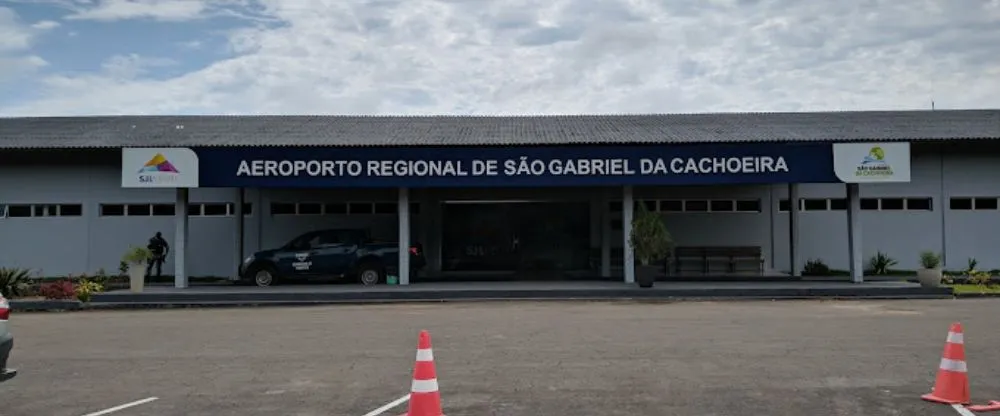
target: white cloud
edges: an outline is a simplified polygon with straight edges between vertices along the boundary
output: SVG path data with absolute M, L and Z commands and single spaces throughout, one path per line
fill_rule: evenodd
M 17 114 L 105 114 L 146 113 L 491 114 L 834 110 L 928 108 L 933 97 L 940 108 L 1000 107 L 1000 9 L 998 1 L 968 0 L 803 2 L 788 0 L 707 0 L 702 2 L 642 0 L 513 0 L 502 2 L 484 0 L 264 0 L 251 9 L 215 7 L 213 14 L 264 16 L 282 22 L 278 25 L 252 24 L 230 33 L 230 49 L 236 56 L 170 79 L 144 77 L 143 72 L 113 71 L 76 77 L 61 76 L 44 79 L 50 93 L 41 99 L 1 110 Z M 95 11 L 124 2 L 102 1 Z
M 31 32 L 25 29 L 17 14 L 12 9 L 0 7 L 0 52 L 22 51 L 29 48 L 32 37 Z
M 176 64 L 173 60 L 162 58 L 145 57 L 137 54 L 131 54 L 127 55 L 116 55 L 103 62 L 101 66 L 102 70 L 104 76 L 118 81 L 134 79 L 149 72 L 151 68 L 170 66 Z
M 55 21 L 49 20 L 45 20 L 34 23 L 31 27 L 38 30 L 48 30 L 56 28 L 60 26 L 60 23 Z
M 31 53 L 30 49 L 38 29 L 26 26 L 12 9 L 0 7 L 0 83 L 19 76 L 47 65 L 45 60 Z
M 204 46 L 202 42 L 198 40 L 192 40 L 190 41 L 182 42 L 178 43 L 178 46 L 185 49 L 200 49 Z
M 208 8 L 203 0 L 100 0 L 96 6 L 79 8 L 77 12 L 66 17 L 71 20 L 88 20 L 109 21 L 140 18 L 148 18 L 166 21 L 183 21 L 202 17 Z
M 166 22 L 177 22 L 223 16 L 254 20 L 260 20 L 262 16 L 252 13 L 257 0 L 75 0 L 47 0 L 72 11 L 66 18 L 70 20 L 89 20 L 106 22 L 133 19 L 148 19 Z

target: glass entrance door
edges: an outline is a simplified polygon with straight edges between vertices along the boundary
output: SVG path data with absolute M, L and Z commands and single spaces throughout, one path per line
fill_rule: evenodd
M 502 202 L 498 203 L 445 203 L 443 213 L 444 224 L 443 241 L 443 270 L 448 271 L 559 271 L 582 270 L 588 267 L 590 229 L 589 218 L 589 202 Z

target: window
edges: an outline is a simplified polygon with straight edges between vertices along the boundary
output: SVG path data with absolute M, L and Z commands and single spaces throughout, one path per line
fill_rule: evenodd
M 825 211 L 829 210 L 829 199 L 802 199 L 801 206 L 803 211 Z
M 928 211 L 933 210 L 932 198 L 914 197 L 910 198 L 861 198 L 859 207 L 863 210 L 885 211 L 904 210 Z M 847 198 L 803 198 L 799 200 L 799 208 L 803 211 L 843 211 L 848 209 Z M 788 212 L 789 205 L 787 199 L 779 200 L 779 212 Z
M 292 203 L 271 203 L 271 215 L 294 215 L 296 212 L 296 204 Z
M 637 211 L 640 209 L 640 204 L 644 204 L 647 211 L 654 212 L 658 211 L 658 204 L 656 200 L 634 200 L 634 210 Z
M 176 205 L 171 203 L 156 203 L 148 204 L 133 203 L 129 204 L 99 204 L 99 216 L 120 216 L 139 217 L 156 216 L 163 217 L 176 215 Z M 192 203 L 188 205 L 187 212 L 188 216 L 235 216 L 235 203 Z M 61 216 L 81 216 L 82 207 L 78 205 L 59 205 L 59 211 Z M 244 204 L 245 215 L 250 215 L 252 204 Z
M 954 197 L 949 199 L 949 209 L 954 210 L 998 210 L 998 197 Z
M 125 216 L 125 204 L 101 204 L 99 216 Z
M 860 201 L 860 210 L 879 210 L 879 200 L 876 198 L 862 198 Z
M 318 245 L 346 244 L 355 243 L 362 237 L 359 233 L 353 230 L 332 230 L 330 231 L 325 231 L 319 234 Z
M 951 198 L 949 202 L 949 209 L 954 210 L 969 210 L 973 209 L 973 204 L 971 198 Z
M 390 202 L 379 202 L 374 204 L 373 210 L 375 214 L 398 214 L 398 204 Z
M 56 205 L 45 205 L 38 204 L 32 205 L 33 211 L 33 216 L 37 217 L 56 216 L 58 209 Z
M 683 201 L 679 200 L 661 200 L 659 202 L 660 212 L 683 212 Z
M 903 210 L 905 206 L 904 198 L 882 198 L 880 201 L 880 210 Z
M 610 201 L 609 204 L 609 211 L 612 212 L 622 212 L 623 208 L 622 201 Z
M 709 207 L 708 201 L 704 200 L 684 200 L 684 208 L 685 212 L 707 212 Z
M 223 203 L 207 203 L 201 205 L 203 206 L 202 213 L 203 216 L 222 216 L 233 215 L 234 213 L 229 212 L 229 211 L 233 204 Z
M 298 203 L 297 215 L 320 215 L 324 212 L 322 211 L 323 207 L 322 204 L 318 203 Z
M 731 212 L 735 210 L 735 201 L 731 200 L 713 200 L 709 202 L 710 206 L 710 211 L 715 212 Z
M 736 212 L 753 212 L 757 213 L 761 212 L 761 200 L 736 200 Z
M 71 216 L 82 216 L 82 204 L 60 204 L 59 207 L 59 215 L 64 217 Z
M 251 216 L 253 212 L 253 204 L 249 203 L 243 203 L 242 205 L 243 215 L 246 216 Z
M 385 201 L 371 202 L 356 201 L 347 203 L 341 202 L 330 202 L 326 203 L 312 202 L 286 203 L 271 203 L 271 215 L 369 215 L 373 214 L 384 215 L 398 215 L 398 203 Z M 410 214 L 419 214 L 419 203 L 410 203 Z
M 974 210 L 998 210 L 998 202 L 997 198 L 975 198 L 974 203 Z
M 348 203 L 349 214 L 355 215 L 362 214 L 372 214 L 373 212 L 374 204 L 370 203 L 354 202 Z
M 829 209 L 837 211 L 843 211 L 847 210 L 847 202 L 846 198 L 832 198 L 830 200 Z
M 329 203 L 324 205 L 324 210 L 325 214 L 329 215 L 334 214 L 348 214 L 348 208 L 346 203 Z
M 150 216 L 152 212 L 152 205 L 148 204 L 130 204 L 126 206 L 126 215 L 131 216 Z
M 906 198 L 906 210 L 913 210 L 932 211 L 933 209 L 932 198 Z
M 151 211 L 153 216 L 174 216 L 176 206 L 173 204 L 151 204 Z
M 780 199 L 779 202 L 779 212 L 786 212 L 790 211 L 790 204 L 788 199 Z M 803 201 L 800 197 L 798 205 L 798 210 L 803 211 Z
M 43 217 L 74 217 L 82 215 L 82 204 L 0 204 L 0 218 L 20 218 Z

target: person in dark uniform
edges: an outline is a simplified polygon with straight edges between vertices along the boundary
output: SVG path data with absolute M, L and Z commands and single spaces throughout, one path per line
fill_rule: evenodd
M 162 265 L 169 250 L 169 246 L 166 240 L 162 236 L 161 232 L 156 232 L 155 236 L 150 239 L 147 248 L 151 251 L 152 255 L 148 262 L 146 272 L 147 277 L 151 275 L 152 270 L 154 263 L 156 266 L 156 277 L 161 277 Z

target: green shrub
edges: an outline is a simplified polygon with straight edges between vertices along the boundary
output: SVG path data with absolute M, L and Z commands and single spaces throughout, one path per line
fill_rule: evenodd
M 93 293 L 104 291 L 104 286 L 94 281 L 83 278 L 79 282 L 75 288 L 75 294 L 78 300 L 85 303 L 90 301 Z
M 648 211 L 645 204 L 640 203 L 633 219 L 633 228 L 630 243 L 634 250 L 636 259 L 643 265 L 647 265 L 654 261 L 665 258 L 672 248 L 673 240 L 660 213 Z
M 926 269 L 934 269 L 938 268 L 941 264 L 941 255 L 938 254 L 932 251 L 925 251 L 920 253 L 920 262 L 922 267 Z
M 978 260 L 972 257 L 970 257 L 967 261 L 966 273 L 969 274 L 978 270 L 977 268 L 978 264 Z
M 869 260 L 869 269 L 873 275 L 888 275 L 890 268 L 899 263 L 886 254 L 879 251 Z
M 827 276 L 831 275 L 831 271 L 829 267 L 820 259 L 809 259 L 805 264 L 803 268 L 803 276 Z
M 968 274 L 968 282 L 975 285 L 982 286 L 990 286 L 992 277 L 989 272 L 984 272 L 972 270 Z
M 30 272 L 28 269 L 12 268 L 0 268 L 0 294 L 7 298 L 12 298 L 24 296 L 26 291 L 30 286 Z
M 129 266 L 134 265 L 145 265 L 152 256 L 151 251 L 145 247 L 137 246 L 133 246 L 123 255 L 122 262 Z

